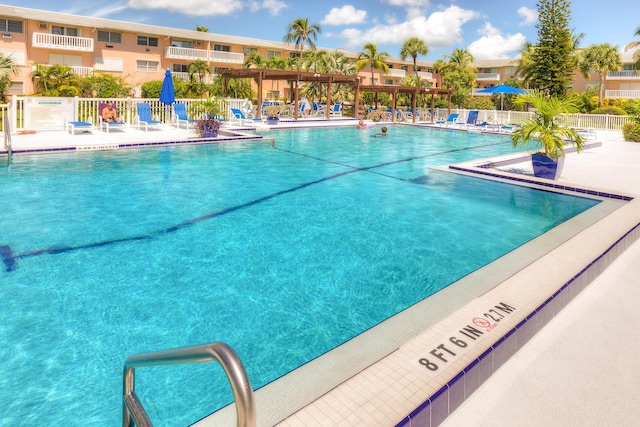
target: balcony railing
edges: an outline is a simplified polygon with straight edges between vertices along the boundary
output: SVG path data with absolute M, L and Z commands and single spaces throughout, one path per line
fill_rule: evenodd
M 172 75 L 178 79 L 185 80 L 189 80 L 190 76 L 188 72 L 173 72 Z M 209 84 L 213 81 L 213 79 L 215 76 L 215 74 L 209 74 L 204 76 L 204 83 Z
M 499 73 L 477 73 L 476 75 L 476 79 L 478 80 L 487 81 L 499 81 L 501 77 Z
M 20 66 L 26 66 L 26 53 L 24 50 L 4 49 L 0 49 L 0 53 L 4 56 L 8 58 L 12 59 L 15 65 Z
M 612 71 L 607 73 L 607 80 L 640 80 L 640 72 L 635 70 L 624 70 L 622 71 Z
M 244 61 L 244 54 L 242 53 L 229 52 L 219 51 L 210 51 L 210 60 L 216 62 L 229 63 L 233 63 L 242 64 Z
M 42 33 L 33 33 L 32 47 L 66 50 L 92 52 L 94 49 L 94 40 L 90 38 L 62 35 Z
M 389 76 L 403 78 L 406 76 L 406 71 L 402 69 L 398 69 L 390 68 L 388 73 L 385 73 L 386 76 Z
M 425 80 L 433 80 L 433 74 L 430 72 L 424 72 L 418 71 L 417 73 L 419 77 Z
M 605 90 L 605 98 L 628 98 L 626 99 L 640 98 L 640 90 Z
M 173 46 L 165 48 L 165 54 L 166 58 L 176 59 L 197 60 L 207 61 L 208 54 L 207 56 L 208 50 L 180 47 Z
M 90 67 L 74 66 L 68 65 L 64 65 L 70 67 L 77 76 L 86 77 L 86 76 L 90 76 L 93 72 L 94 68 Z M 50 67 L 54 65 L 52 64 L 40 64 L 40 66 L 45 67 Z M 32 68 L 34 71 L 36 68 L 35 64 Z

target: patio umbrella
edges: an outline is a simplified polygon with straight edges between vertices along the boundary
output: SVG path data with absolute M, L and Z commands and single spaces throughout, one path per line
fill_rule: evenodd
M 167 106 L 167 116 L 170 121 L 170 105 L 175 102 L 175 92 L 172 77 L 171 71 L 167 68 L 165 75 L 159 98 L 159 101 Z
M 501 94 L 501 111 L 503 109 L 504 94 L 522 94 L 528 92 L 525 90 L 520 88 L 514 87 L 504 84 L 500 84 L 495 86 L 483 89 L 478 90 L 477 93 Z

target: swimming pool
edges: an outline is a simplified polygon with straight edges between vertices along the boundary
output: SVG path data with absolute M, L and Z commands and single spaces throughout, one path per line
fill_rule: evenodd
M 277 143 L 255 142 L 43 156 L 16 156 L 10 169 L 4 169 L 0 195 L 6 202 L 0 222 L 0 246 L 10 247 L 0 289 L 4 309 L 0 315 L 0 337 L 3 343 L 0 375 L 4 389 L 17 391 L 1 395 L 4 424 L 68 425 L 72 419 L 83 425 L 113 425 L 120 422 L 122 365 L 128 354 L 219 341 L 230 343 L 245 363 L 254 388 L 260 387 L 326 352 L 597 203 L 592 200 L 428 170 L 432 166 L 513 152 L 507 137 L 394 126 L 386 138 L 371 138 L 371 132 L 354 129 L 306 129 L 271 133 Z M 217 364 L 142 369 L 137 372 L 137 391 L 156 425 L 177 425 L 191 423 L 230 402 L 231 390 Z

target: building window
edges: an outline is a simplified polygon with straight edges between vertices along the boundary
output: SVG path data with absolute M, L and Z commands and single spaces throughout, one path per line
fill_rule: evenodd
M 103 31 L 98 31 L 97 37 L 97 41 L 99 42 L 114 43 L 122 43 L 122 33 L 117 32 Z
M 290 52 L 289 55 L 290 58 L 300 58 L 300 53 L 298 52 Z
M 17 21 L 4 19 L 0 19 L 0 31 L 2 32 L 23 33 L 23 22 L 21 21 Z
M 242 49 L 242 53 L 245 55 L 251 55 L 251 53 L 256 52 L 257 52 L 257 48 L 243 47 Z
M 279 51 L 268 50 L 267 53 L 267 58 L 276 57 L 281 57 L 281 52 Z
M 172 72 L 188 73 L 188 65 L 186 64 L 173 64 L 172 67 Z
M 215 44 L 213 50 L 215 51 L 230 52 L 230 46 L 226 45 L 223 45 Z
M 136 60 L 136 71 L 143 72 L 157 72 L 159 68 L 159 62 L 155 61 Z
M 158 47 L 158 38 L 152 37 L 142 36 L 138 36 L 137 39 L 137 45 L 144 46 Z
M 385 79 L 384 81 L 384 85 L 392 85 L 394 84 L 394 80 L 390 79 Z
M 76 37 L 78 36 L 78 29 L 76 28 L 71 28 L 59 26 L 52 26 L 51 29 L 51 34 L 60 35 L 64 35 Z
M 171 42 L 171 46 L 175 47 L 186 48 L 192 48 L 195 46 L 194 45 L 193 41 L 186 41 L 176 40 L 172 40 Z M 198 43 L 200 42 L 195 42 Z

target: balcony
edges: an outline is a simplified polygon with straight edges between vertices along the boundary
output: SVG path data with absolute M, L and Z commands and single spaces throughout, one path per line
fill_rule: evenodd
M 607 80 L 640 80 L 640 72 L 633 70 L 625 70 L 621 71 L 614 71 L 608 72 L 606 76 Z
M 67 66 L 72 69 L 74 73 L 78 76 L 84 77 L 89 76 L 92 74 L 94 69 L 92 67 L 70 66 L 72 65 L 61 64 Z M 40 66 L 46 67 L 50 67 L 55 64 L 40 64 Z M 32 66 L 32 71 L 36 70 L 36 65 Z
M 640 98 L 640 90 L 605 90 L 605 98 L 624 98 L 629 99 Z
M 229 52 L 219 51 L 210 51 L 210 60 L 214 62 L 224 63 L 228 63 L 243 64 L 244 62 L 244 54 L 242 53 Z
M 406 71 L 402 69 L 398 69 L 390 68 L 388 73 L 383 74 L 386 76 L 388 76 L 402 78 L 404 78 L 406 75 Z
M 6 57 L 11 59 L 15 65 L 20 66 L 26 66 L 26 53 L 24 50 L 4 49 L 0 49 L 0 54 Z
M 499 73 L 477 73 L 476 76 L 476 80 L 481 81 L 500 81 L 501 77 Z
M 190 74 L 187 72 L 172 72 L 172 74 L 175 78 L 188 81 L 190 78 Z M 204 77 L 204 83 L 209 84 L 213 81 L 213 79 L 215 76 L 215 74 L 209 74 Z
M 208 50 L 180 47 L 172 46 L 165 49 L 165 57 L 171 59 L 178 59 L 191 60 L 193 61 L 198 60 L 207 61 L 208 57 Z
M 418 71 L 418 76 L 424 80 L 430 81 L 433 80 L 433 73 L 429 72 L 424 72 Z
M 94 40 L 90 38 L 42 33 L 33 33 L 32 45 L 36 48 L 42 48 L 89 52 L 93 52 L 94 48 Z

